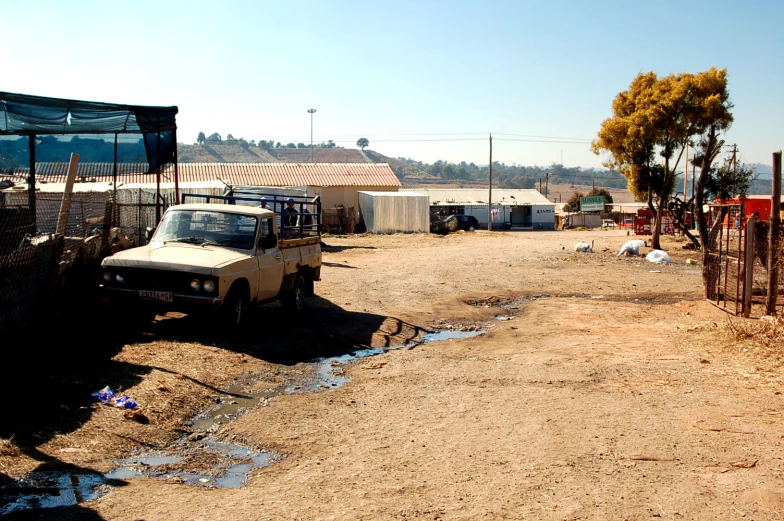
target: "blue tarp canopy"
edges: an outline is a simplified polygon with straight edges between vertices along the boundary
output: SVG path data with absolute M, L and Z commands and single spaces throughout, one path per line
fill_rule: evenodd
M 52 98 L 0 92 L 0 135 L 114 134 L 125 133 L 142 133 L 151 173 L 161 166 L 175 161 L 176 153 L 176 115 L 179 109 L 175 106 L 166 107 L 126 105 Z

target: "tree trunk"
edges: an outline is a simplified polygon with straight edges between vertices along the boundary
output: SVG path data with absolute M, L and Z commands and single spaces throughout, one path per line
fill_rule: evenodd
M 658 212 L 653 202 L 653 192 L 651 176 L 649 174 L 649 180 L 647 204 L 652 216 L 651 233 L 652 234 L 651 245 L 652 249 L 660 249 L 659 238 L 660 223 L 658 226 L 660 212 Z
M 651 232 L 652 233 L 651 244 L 651 248 L 659 250 L 661 249 L 660 240 L 661 225 L 663 216 L 663 211 L 658 211 L 655 216 L 653 220 Z
M 709 131 L 706 145 L 702 153 L 702 162 L 701 171 L 695 189 L 695 213 L 697 220 L 700 240 L 702 247 L 702 274 L 706 298 L 709 285 L 708 263 L 710 240 L 706 216 L 703 211 L 703 207 L 705 203 L 704 197 L 705 187 L 710 173 L 711 165 L 718 144 L 715 127 L 711 126 Z

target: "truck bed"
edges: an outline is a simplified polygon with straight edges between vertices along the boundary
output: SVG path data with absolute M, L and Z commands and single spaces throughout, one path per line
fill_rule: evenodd
M 317 236 L 309 237 L 291 239 L 281 239 L 277 245 L 282 249 L 318 244 L 320 243 L 321 238 Z

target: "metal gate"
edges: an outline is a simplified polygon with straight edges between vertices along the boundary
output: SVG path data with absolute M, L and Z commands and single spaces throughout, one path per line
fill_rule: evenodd
M 709 228 L 706 298 L 718 306 L 736 315 L 750 316 L 752 303 L 754 234 L 754 221 L 746 221 L 743 203 L 734 205 L 710 205 Z

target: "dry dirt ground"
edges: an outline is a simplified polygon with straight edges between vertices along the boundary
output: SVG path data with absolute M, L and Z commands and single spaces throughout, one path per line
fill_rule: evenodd
M 222 519 L 489 519 L 601 520 L 682 519 L 784 519 L 784 400 L 780 359 L 728 338 L 728 315 L 702 299 L 700 265 L 685 262 L 698 257 L 670 238 L 664 242 L 675 262 L 666 266 L 614 255 L 629 237 L 622 231 L 564 232 L 325 237 L 324 269 L 313 304 L 303 317 L 291 317 L 274 305 L 255 310 L 248 328 L 231 335 L 183 317 L 162 318 L 137 333 L 114 332 L 89 359 L 49 366 L 48 388 L 63 389 L 40 414 L 22 414 L 24 406 L 5 413 L 0 448 L 0 481 L 12 482 L 35 468 L 77 467 L 103 473 L 113 469 L 116 459 L 143 450 L 167 450 L 196 430 L 191 418 L 231 390 L 238 396 L 284 386 L 315 371 L 313 358 L 345 355 L 362 348 L 407 346 L 340 366 L 349 379 L 343 386 L 273 394 L 247 413 L 218 425 L 208 437 L 274 452 L 274 464 L 250 472 L 245 487 L 231 489 L 189 485 L 165 477 L 121 479 L 100 498 L 71 507 L 11 513 L 11 519 L 203 520 Z M 148 425 L 125 418 L 119 409 L 91 403 L 88 391 L 110 385 L 137 399 Z M 482 336 L 418 344 L 429 331 L 486 329 Z M 594 254 L 575 253 L 576 240 L 594 240 Z M 17 385 L 32 384 L 18 375 Z

